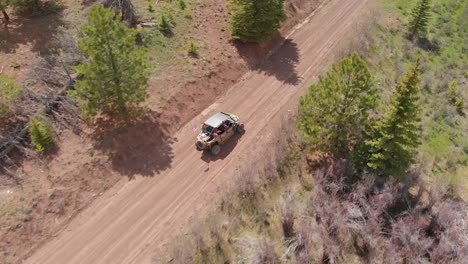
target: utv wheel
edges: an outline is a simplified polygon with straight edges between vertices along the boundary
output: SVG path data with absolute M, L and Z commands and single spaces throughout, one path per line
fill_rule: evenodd
M 202 142 L 198 141 L 195 143 L 195 145 L 198 151 L 199 150 L 203 150 L 204 148 L 204 144 Z
M 222 148 L 218 145 L 214 145 L 211 149 L 211 153 L 214 155 L 218 155 L 220 153 L 221 149 Z
M 239 124 L 236 128 L 236 132 L 239 133 L 243 133 L 244 131 L 244 125 L 243 124 Z

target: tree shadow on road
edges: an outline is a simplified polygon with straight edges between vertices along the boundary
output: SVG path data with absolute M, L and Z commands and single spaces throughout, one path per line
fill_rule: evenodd
M 158 122 L 156 113 L 148 111 L 137 118 L 129 118 L 125 120 L 118 121 L 101 119 L 96 122 L 94 141 L 95 148 L 108 155 L 114 170 L 132 179 L 138 175 L 151 177 L 171 167 L 171 165 L 174 155 L 172 145 L 176 140 L 168 135 L 166 128 Z
M 243 43 L 238 41 L 234 41 L 233 44 L 237 49 L 241 57 L 247 62 L 250 69 L 254 71 L 262 72 L 269 76 L 273 76 L 278 80 L 284 83 L 289 84 L 296 85 L 300 83 L 300 77 L 297 72 L 296 67 L 300 59 L 297 44 L 290 39 L 284 39 L 284 37 L 277 35 L 272 40 L 267 43 L 263 44 Z M 278 45 L 282 45 L 270 57 L 265 60 L 263 59 L 268 53 L 271 50 Z

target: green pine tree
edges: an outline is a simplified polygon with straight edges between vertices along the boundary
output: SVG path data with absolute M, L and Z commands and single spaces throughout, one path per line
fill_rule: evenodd
M 412 11 L 411 16 L 411 20 L 409 24 L 409 33 L 414 37 L 419 37 L 423 36 L 427 33 L 427 29 L 430 17 L 431 6 L 430 5 L 430 0 L 419 0 L 419 1 L 415 7 Z
M 284 0 L 233 0 L 228 3 L 232 13 L 231 22 L 232 34 L 233 38 L 251 42 L 261 42 L 269 39 L 278 29 L 280 25 L 280 22 L 284 21 L 287 17 L 283 7 L 284 3 Z
M 166 14 L 162 14 L 161 16 L 159 25 L 159 29 L 162 33 L 167 35 L 172 33 L 172 25 L 170 17 L 165 15 Z
M 417 149 L 420 143 L 421 130 L 422 130 L 420 123 L 421 119 L 420 115 L 421 109 L 419 101 L 420 90 L 419 61 L 415 64 L 397 86 L 395 92 L 392 97 L 391 103 L 382 120 L 376 122 L 370 134 L 370 139 L 365 142 L 368 152 L 368 159 L 367 166 L 379 174 L 385 176 L 393 176 L 400 179 L 407 171 L 414 160 Z
M 97 3 L 92 9 L 87 25 L 83 29 L 84 37 L 80 40 L 79 48 L 89 57 L 88 61 L 76 67 L 77 72 L 82 76 L 76 83 L 74 94 L 78 96 L 83 106 L 84 114 L 94 115 L 98 112 L 124 114 L 129 107 L 137 106 L 147 98 L 147 57 L 143 48 L 136 45 L 137 30 L 128 28 L 114 12 Z
M 42 152 L 47 151 L 51 149 L 55 146 L 54 137 L 52 130 L 48 124 L 42 120 L 38 118 L 33 118 L 30 123 L 29 131 L 31 138 L 31 140 L 35 147 L 38 152 Z
M 309 141 L 313 145 L 319 150 L 336 154 L 347 154 L 353 147 L 356 142 L 360 139 L 362 132 L 368 121 L 369 117 L 369 111 L 375 108 L 377 100 L 377 95 L 373 79 L 365 62 L 358 54 L 354 53 L 351 57 L 343 60 L 338 64 L 333 65 L 331 70 L 324 76 L 320 76 L 320 81 L 309 88 L 308 93 L 301 98 L 300 103 L 300 110 L 301 114 L 298 120 L 299 127 L 303 130 L 305 136 Z

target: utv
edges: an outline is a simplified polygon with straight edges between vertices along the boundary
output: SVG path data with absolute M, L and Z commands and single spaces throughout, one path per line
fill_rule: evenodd
M 243 124 L 241 123 L 239 119 L 236 115 L 221 112 L 214 115 L 207 120 L 202 126 L 202 130 L 197 137 L 197 141 L 195 145 L 198 150 L 209 150 L 214 155 L 218 155 L 221 150 L 221 145 L 225 144 L 235 133 L 242 133 L 244 128 Z

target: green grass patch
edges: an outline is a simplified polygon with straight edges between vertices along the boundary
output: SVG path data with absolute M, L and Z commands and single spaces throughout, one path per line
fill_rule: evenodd
M 380 4 L 386 16 L 381 20 L 372 35 L 374 46 L 367 54 L 367 58 L 374 74 L 379 82 L 384 95 L 384 101 L 388 99 L 395 86 L 396 81 L 417 58 L 421 58 L 422 66 L 422 93 L 421 100 L 423 108 L 423 127 L 424 131 L 420 151 L 421 156 L 431 159 L 434 164 L 427 173 L 432 174 L 445 174 L 450 177 L 461 168 L 466 167 L 468 162 L 467 154 L 468 150 L 466 135 L 468 125 L 465 106 L 461 108 L 451 101 L 450 88 L 454 82 L 459 87 L 458 100 L 467 100 L 467 96 L 468 46 L 466 39 L 468 39 L 468 11 L 466 1 L 448 0 L 432 0 L 432 13 L 426 38 L 415 42 L 407 39 L 407 25 L 410 12 L 415 5 L 417 1 L 391 0 L 381 0 Z
M 153 63 L 154 69 L 152 76 L 155 77 L 159 76 L 164 68 L 170 65 L 182 65 L 187 63 L 184 56 L 180 56 L 181 51 L 187 50 L 186 46 L 189 40 L 187 36 L 190 30 L 190 27 L 192 20 L 187 14 L 191 12 L 190 6 L 194 3 L 185 0 L 186 5 L 185 9 L 181 9 L 177 1 L 170 1 L 168 2 L 158 2 L 158 4 L 153 6 L 153 9 L 151 13 L 147 8 L 142 8 L 143 17 L 147 20 L 155 22 L 158 26 L 149 28 L 143 28 L 140 30 L 143 45 L 147 48 L 150 55 L 150 59 Z M 170 25 L 170 32 L 165 32 L 160 30 L 160 24 L 163 16 Z

